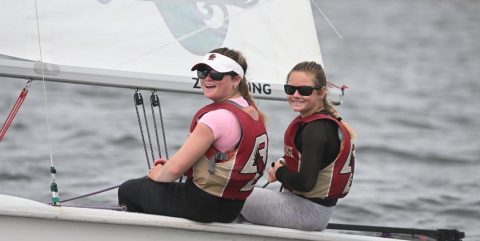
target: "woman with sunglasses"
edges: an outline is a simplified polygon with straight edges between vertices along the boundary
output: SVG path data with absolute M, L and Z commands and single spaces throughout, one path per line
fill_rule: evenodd
M 340 117 L 328 100 L 326 94 L 326 77 L 322 66 L 314 62 L 303 62 L 296 65 L 287 76 L 287 83 L 284 88 L 290 106 L 293 111 L 299 112 L 300 115 L 291 122 L 285 133 L 284 140 L 284 156 L 277 161 L 273 163 L 268 173 L 268 182 L 278 181 L 288 190 L 279 192 L 273 190 L 256 188 L 248 199 L 241 213 L 244 219 L 252 223 L 312 231 L 319 231 L 325 229 L 328 223 L 338 199 L 343 197 L 348 193 L 352 181 L 354 166 L 354 147 L 352 141 L 355 133 Z
M 212 51 L 204 56 L 201 62 L 193 66 L 191 70 L 196 70 L 205 97 L 213 101 L 213 103 L 201 108 L 192 119 L 189 136 L 183 145 L 169 160 L 163 159 L 156 160 L 147 177 L 127 181 L 120 186 L 118 191 L 119 205 L 125 205 L 128 211 L 140 212 L 186 218 L 201 222 L 231 222 L 237 218 L 244 204 L 245 200 L 250 194 L 256 182 L 263 174 L 267 157 L 268 139 L 265 127 L 263 114 L 258 110 L 248 91 L 245 75 L 247 68 L 246 60 L 240 52 L 226 48 L 220 48 Z M 183 183 L 174 181 L 180 178 L 184 173 L 188 179 Z

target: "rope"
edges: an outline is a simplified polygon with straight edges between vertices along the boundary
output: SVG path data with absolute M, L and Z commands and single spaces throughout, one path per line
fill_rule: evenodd
M 28 89 L 30 85 L 31 81 L 32 80 L 28 81 L 26 87 L 23 88 L 18 97 L 5 121 L 0 130 L 0 142 L 1 142 L 14 119 L 25 99 L 28 93 Z
M 329 19 L 326 15 L 321 9 L 315 2 L 316 1 L 311 0 L 312 3 L 315 7 L 321 14 L 327 22 L 337 35 L 340 39 L 343 39 L 342 35 L 338 32 L 334 25 L 333 25 Z
M 152 93 L 153 101 L 151 97 L 151 99 L 152 105 L 157 106 L 159 110 L 159 116 L 162 134 L 166 159 L 169 159 L 166 136 L 165 128 L 163 118 L 162 110 L 160 100 L 154 90 Z M 153 114 L 153 117 L 154 121 L 156 120 Z M 159 148 L 160 150 L 160 147 Z M 161 158 L 161 155 L 160 156 Z
M 159 137 L 158 133 L 157 124 L 154 111 L 154 106 L 158 106 L 159 105 L 159 101 L 158 97 L 155 93 L 155 91 L 152 91 L 152 93 L 150 97 L 150 101 L 151 105 L 150 104 L 152 115 L 153 121 L 156 138 L 157 148 L 158 148 L 159 158 L 163 157 L 162 156 L 160 145 Z M 162 123 L 163 125 L 163 122 Z
M 118 188 L 121 185 L 117 185 L 115 186 L 114 186 L 97 191 L 86 194 L 71 198 L 61 201 L 62 205 L 62 206 L 73 207 L 89 208 L 100 209 L 115 210 L 122 211 L 126 211 L 126 206 L 121 205 L 119 206 L 108 207 L 94 206 L 83 206 L 67 205 L 63 205 L 63 203 L 70 201 L 75 200 L 86 197 L 98 194 L 104 192 L 114 189 Z M 49 203 L 47 204 L 51 205 L 54 203 Z
M 61 203 L 64 203 L 70 201 L 75 200 L 86 197 L 90 196 L 104 192 L 114 189 L 118 188 L 121 185 L 117 185 L 112 187 L 107 188 L 97 191 L 86 194 L 71 198 L 61 201 Z M 50 205 L 53 203 L 49 203 Z
M 60 199 L 58 191 L 58 187 L 55 180 L 55 175 L 56 171 L 54 167 L 51 139 L 50 130 L 47 99 L 46 91 L 45 76 L 43 60 L 42 45 L 41 46 L 40 27 L 39 22 L 38 7 L 37 0 L 35 0 L 35 9 L 36 25 L 38 41 L 41 67 L 42 78 L 43 88 L 44 100 L 46 117 L 47 133 L 49 150 L 50 160 L 50 170 L 52 182 L 50 188 L 51 193 L 52 197 L 52 201 L 53 205 L 58 206 L 60 202 Z
M 166 134 L 164 124 L 162 111 L 161 106 L 160 100 L 159 102 L 158 108 L 159 110 L 159 114 L 161 126 L 162 133 L 163 139 L 164 147 L 166 158 L 167 159 L 169 159 L 169 157 L 167 145 Z
M 143 116 L 146 130 L 151 153 L 152 163 L 155 159 L 150 133 L 150 129 L 148 125 L 148 121 L 145 109 L 143 98 L 141 94 L 135 89 L 134 100 L 135 108 L 136 112 L 144 148 L 147 161 L 148 168 L 151 168 L 147 147 L 142 122 L 138 108 L 139 105 L 141 105 L 143 110 Z M 154 107 L 158 107 L 160 121 L 163 140 L 166 157 L 168 160 L 168 151 L 166 139 L 165 129 L 161 107 L 158 95 L 155 94 L 155 91 L 152 91 L 150 98 L 152 115 L 155 133 L 159 157 L 160 159 L 162 156 L 160 142 L 157 125 L 157 121 L 155 117 L 155 112 Z
M 63 205 L 65 208 L 65 206 L 68 207 L 86 208 L 95 209 L 112 210 L 121 211 L 127 211 L 127 210 L 126 206 L 121 205 L 119 206 L 111 206 L 107 207 L 101 206 L 92 206 L 74 205 Z
M 166 135 L 162 112 L 161 105 L 158 95 L 157 96 L 156 91 L 152 91 L 150 98 L 151 107 L 152 115 L 154 126 L 156 137 L 157 145 L 159 156 L 159 158 L 162 158 L 162 156 L 159 138 L 158 133 L 157 123 L 155 115 L 154 107 L 158 107 L 159 116 L 162 134 L 165 153 L 166 155 L 166 159 L 169 159 Z M 183 178 L 184 177 L 180 177 L 179 182 L 182 182 Z
M 155 159 L 153 149 L 152 142 L 150 134 L 148 122 L 146 113 L 144 105 L 142 101 L 143 116 L 144 114 L 145 126 L 149 143 L 151 155 L 152 157 L 152 163 Z
M 138 109 L 138 105 L 142 105 L 143 107 L 143 98 L 141 94 L 136 89 L 134 96 L 134 103 L 138 121 L 141 135 L 144 148 L 147 162 L 147 164 L 149 171 L 151 168 L 148 153 L 147 149 L 141 121 L 140 116 Z M 153 156 L 153 153 L 152 154 Z
M 285 166 L 286 164 L 284 158 L 282 158 L 277 161 L 279 161 Z M 265 188 L 271 183 L 267 181 L 267 183 L 266 183 L 261 187 L 264 188 Z M 282 192 L 284 187 L 283 183 L 282 183 L 280 188 L 279 191 L 280 192 Z M 272 169 L 275 165 L 275 162 L 272 162 L 271 165 Z
M 327 85 L 340 89 L 342 93 L 343 96 L 344 94 L 344 90 L 348 88 L 349 87 L 345 85 L 339 86 L 334 84 L 330 82 L 327 82 Z

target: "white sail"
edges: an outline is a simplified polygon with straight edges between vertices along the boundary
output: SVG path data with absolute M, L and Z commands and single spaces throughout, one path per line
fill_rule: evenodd
M 221 1 L 157 0 L 1 0 L 0 5 L 0 76 L 34 79 L 135 88 L 201 93 L 194 74 L 189 70 L 204 54 L 213 49 L 223 47 L 238 49 L 246 56 L 249 66 L 247 77 L 251 83 L 251 91 L 256 97 L 270 99 L 286 99 L 282 89 L 287 72 L 298 62 L 307 60 L 322 61 L 309 0 L 251 0 L 247 1 L 229 0 Z M 203 224 L 180 218 L 88 208 L 64 207 L 55 207 L 24 199 L 0 194 L 0 232 L 5 240 L 50 240 L 54 238 L 64 240 L 102 240 L 106 239 L 125 240 L 191 240 L 193 236 L 198 240 L 370 240 L 385 240 L 381 238 L 326 232 L 310 232 L 246 224 Z M 30 232 L 17 232 L 28 225 Z M 53 227 L 56 231 L 49 234 Z
M 284 98 L 282 87 L 287 73 L 297 62 L 308 60 L 322 61 L 311 8 L 309 0 L 251 0 L 247 1 L 135 0 L 124 1 L 94 0 L 85 1 L 67 0 L 37 0 L 37 6 L 33 0 L 3 0 L 0 9 L 0 55 L 52 64 L 46 72 L 46 78 L 51 80 L 79 82 L 114 85 L 124 87 L 137 86 L 147 88 L 175 90 L 189 92 L 200 92 L 192 79 L 196 76 L 189 69 L 203 55 L 214 48 L 227 47 L 240 50 L 246 56 L 249 66 L 247 77 L 251 84 L 251 92 L 258 97 L 273 98 Z M 39 64 L 35 73 L 31 65 L 11 60 L 0 61 L 0 75 L 21 77 L 18 72 L 31 74 L 37 77 L 42 72 Z M 99 74 L 106 78 L 99 83 L 90 76 Z M 115 79 L 124 75 L 123 82 Z M 17 72 L 10 72 L 16 67 Z

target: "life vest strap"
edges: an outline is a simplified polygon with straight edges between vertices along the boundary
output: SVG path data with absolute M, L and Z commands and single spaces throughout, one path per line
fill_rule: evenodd
M 225 153 L 220 152 L 216 152 L 215 155 L 211 156 L 213 157 L 209 159 L 209 170 L 208 170 L 210 174 L 211 174 L 215 173 L 215 166 L 217 161 L 225 161 L 229 159 L 229 155 Z

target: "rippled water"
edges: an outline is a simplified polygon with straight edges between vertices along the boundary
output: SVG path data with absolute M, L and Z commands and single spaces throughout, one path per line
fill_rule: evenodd
M 479 102 L 475 95 L 480 92 L 480 2 L 471 0 L 431 0 L 415 1 L 393 0 L 338 1 L 315 1 L 343 37 L 341 40 L 329 26 L 318 27 L 318 32 L 328 76 L 333 82 L 346 84 L 350 87 L 339 111 L 358 132 L 357 147 L 357 168 L 351 193 L 338 204 L 332 222 L 343 223 L 432 229 L 443 228 L 458 228 L 468 234 L 466 240 L 480 240 L 480 197 L 477 193 L 480 189 L 480 178 L 477 173 L 480 169 L 480 119 Z M 52 152 L 57 170 L 57 182 L 63 199 L 117 185 L 127 179 L 144 175 L 147 167 L 134 107 L 132 90 L 52 83 L 46 83 Z M 0 145 L 0 193 L 12 194 L 45 202 L 49 202 L 50 162 L 43 89 L 41 82 L 34 82 L 27 99 L 6 136 Z M 189 122 L 195 110 L 208 102 L 201 96 L 181 94 L 161 93 L 160 97 L 163 108 L 170 155 L 178 149 L 187 135 Z M 271 138 L 270 155 L 272 160 L 280 155 L 283 131 L 294 116 L 285 102 L 263 101 L 258 104 L 270 118 L 268 129 Z M 0 122 L 4 120 L 25 82 L 1 77 L 0 98 Z M 115 205 L 117 192 L 111 191 L 71 203 L 84 205 Z M 315 8 L 316 22 L 326 25 L 325 20 Z

